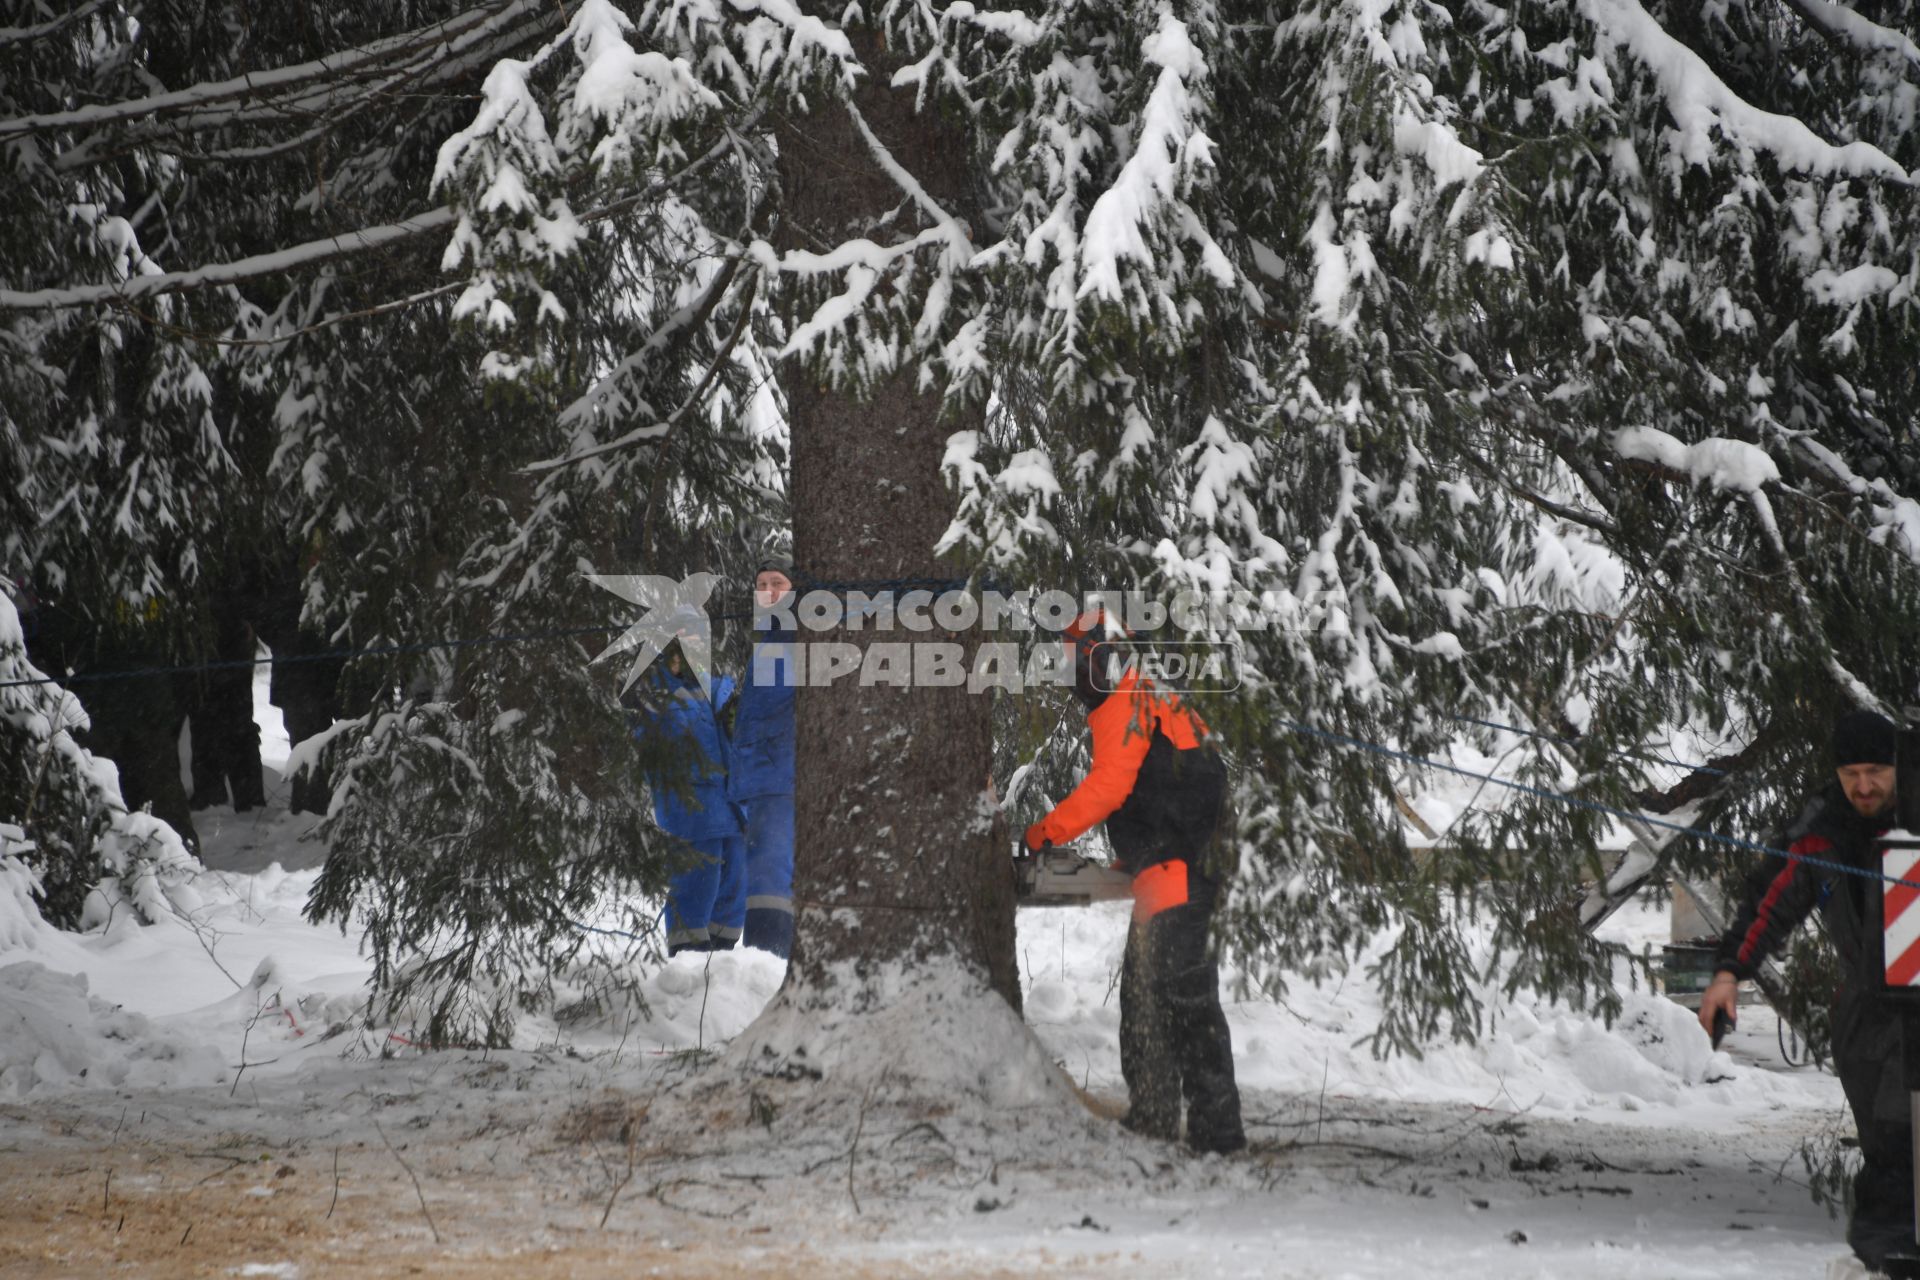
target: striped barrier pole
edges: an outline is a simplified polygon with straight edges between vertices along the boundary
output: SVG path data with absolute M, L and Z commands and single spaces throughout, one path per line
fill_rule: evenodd
M 1882 871 L 1886 879 L 1883 896 L 1884 976 L 1887 987 L 1894 991 L 1920 997 L 1920 889 L 1914 886 L 1920 882 L 1920 837 L 1904 829 L 1887 832 L 1883 845 Z

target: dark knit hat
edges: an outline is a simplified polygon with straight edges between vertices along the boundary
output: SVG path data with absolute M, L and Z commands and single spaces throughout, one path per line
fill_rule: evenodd
M 1895 765 L 1898 732 L 1892 721 L 1873 711 L 1855 710 L 1841 717 L 1833 731 L 1832 748 L 1835 768 L 1858 764 Z

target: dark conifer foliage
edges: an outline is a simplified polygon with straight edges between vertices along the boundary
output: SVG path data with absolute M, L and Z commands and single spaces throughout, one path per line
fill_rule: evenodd
M 1920 255 L 1912 194 L 1920 65 L 1911 4 L 1519 0 L 1515 3 L 730 6 L 692 0 L 348 9 L 86 4 L 66 10 L 0 3 L 0 155 L 5 157 L 0 453 L 15 469 L 3 555 L 94 610 L 171 599 L 151 643 L 191 646 L 197 584 L 263 545 L 297 565 L 310 628 L 354 644 L 598 620 L 578 573 L 710 569 L 740 517 L 778 500 L 777 413 L 814 432 L 861 431 L 873 404 L 913 405 L 872 478 L 924 505 L 927 459 L 946 483 L 945 534 L 891 566 L 1260 604 L 1265 625 L 1241 629 L 1250 682 L 1236 697 L 1200 700 L 1237 762 L 1240 868 L 1229 933 L 1258 972 L 1335 973 L 1379 925 L 1405 926 L 1377 976 L 1392 992 L 1382 1046 L 1476 1030 L 1482 990 L 1457 904 L 1492 915 L 1511 979 L 1604 1004 L 1609 959 L 1577 926 L 1608 818 L 1537 795 L 1492 792 L 1431 856 L 1406 850 L 1394 801 L 1410 767 L 1352 740 L 1432 754 L 1496 721 L 1544 730 L 1506 758 L 1516 781 L 1759 835 L 1817 772 L 1820 731 L 1839 706 L 1916 701 L 1920 493 L 1913 357 Z M 506 664 L 478 651 L 350 667 L 351 721 L 335 742 L 334 855 L 316 907 L 343 921 L 371 887 L 382 992 L 427 991 L 437 1033 L 501 1038 L 515 997 L 540 995 L 568 910 L 652 868 L 616 704 L 575 647 Z M 807 505 L 851 500 L 795 481 L 796 525 L 835 572 L 853 572 L 859 525 Z M 1680 732 L 1736 767 L 1688 780 L 1663 765 Z M 947 788 L 935 817 L 972 832 L 977 798 Z M 1690 842 L 1646 851 L 1706 873 L 1725 860 Z M 1004 946 L 1004 897 L 984 892 L 966 909 Z M 828 814 L 811 831 L 839 855 L 862 837 Z M 821 172 L 845 177 L 844 219 L 818 200 Z
M 559 10 L 548 4 L 315 6 L 15 3 L 0 14 L 0 131 L 7 246 L 0 254 L 0 442 L 8 466 L 0 561 L 49 618 L 58 614 L 89 647 L 54 668 L 190 664 L 211 657 L 217 611 L 238 610 L 280 653 L 404 646 L 407 653 L 347 663 L 332 694 L 344 719 L 323 749 L 333 786 L 316 912 L 367 929 L 385 1018 L 399 1009 L 437 1039 L 503 1039 L 519 1001 L 538 999 L 581 939 L 572 921 L 594 904 L 658 887 L 675 853 L 653 833 L 614 674 L 587 664 L 614 632 L 567 634 L 615 620 L 617 602 L 583 580 L 591 572 L 681 572 L 744 513 L 770 502 L 775 473 L 738 412 L 717 408 L 693 438 L 557 469 L 531 468 L 602 445 L 644 398 L 684 397 L 738 317 L 733 310 L 691 312 L 707 247 L 656 205 L 597 210 L 541 284 L 569 321 L 543 343 L 540 373 L 510 384 L 478 375 L 484 352 L 441 267 L 452 219 L 432 187 L 442 142 L 465 123 L 493 63 L 556 35 Z M 69 881 L 83 894 L 106 867 L 81 842 L 57 868 L 44 799 L 32 822 L 54 917 L 71 924 Z M 627 403 L 608 411 L 602 378 L 652 339 L 651 361 L 624 369 Z M 75 684 L 98 733 L 120 706 L 104 682 Z M 705 380 L 709 404 L 747 392 L 751 373 L 729 365 Z M 421 649 L 422 642 L 502 634 L 534 637 L 516 645 Z M 47 756 L 75 788 L 86 781 L 63 747 Z

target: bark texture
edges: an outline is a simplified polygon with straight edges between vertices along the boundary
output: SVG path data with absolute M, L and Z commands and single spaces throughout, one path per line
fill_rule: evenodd
M 967 965 L 1018 1009 L 1019 995 L 1014 953 L 1012 869 L 1002 824 L 987 822 L 980 803 L 990 775 L 990 695 L 959 688 L 864 687 L 850 675 L 828 688 L 802 688 L 797 711 L 796 939 L 787 994 L 803 1003 L 814 998 L 856 1012 L 882 988 L 866 979 L 898 966 Z M 939 395 L 920 390 L 912 367 L 857 396 L 828 389 L 794 366 L 784 380 L 791 427 L 795 558 L 800 574 L 834 582 L 958 576 L 960 571 L 931 552 L 955 510 L 939 467 L 949 433 L 980 423 L 942 418 Z M 785 247 L 816 248 L 854 233 L 892 241 L 917 219 L 840 102 L 822 99 L 807 116 L 785 119 L 779 135 Z M 869 32 L 853 34 L 866 42 L 875 73 L 854 97 L 870 128 L 946 210 L 965 218 L 970 212 L 966 135 L 932 114 L 916 114 L 911 94 L 885 88 L 892 61 Z M 977 636 L 865 629 L 807 630 L 803 622 L 802 642 L 846 641 L 866 650 L 874 642 L 944 640 L 977 643 Z M 850 962 L 857 991 L 837 990 Z M 889 229 L 879 219 L 900 213 Z

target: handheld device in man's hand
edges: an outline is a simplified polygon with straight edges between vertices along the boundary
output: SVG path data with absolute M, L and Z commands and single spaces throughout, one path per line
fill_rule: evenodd
M 1717 1050 L 1726 1034 L 1735 1028 L 1737 1022 L 1724 1010 L 1717 1010 L 1715 1014 L 1711 1036 L 1712 1047 Z

